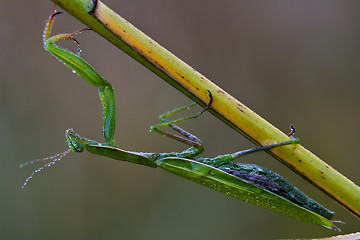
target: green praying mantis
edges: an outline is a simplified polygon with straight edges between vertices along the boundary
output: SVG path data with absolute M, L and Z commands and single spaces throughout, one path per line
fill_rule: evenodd
M 169 172 L 241 200 L 286 215 L 308 222 L 323 226 L 331 229 L 340 230 L 333 224 L 339 221 L 330 221 L 334 213 L 313 200 L 303 193 L 277 173 L 259 166 L 252 164 L 234 163 L 233 160 L 250 153 L 266 150 L 287 145 L 295 147 L 299 140 L 293 137 L 294 128 L 289 135 L 290 140 L 273 144 L 223 155 L 212 158 L 194 158 L 204 151 L 203 145 L 198 138 L 179 127 L 176 123 L 196 118 L 210 108 L 213 100 L 212 94 L 208 90 L 209 100 L 206 107 L 199 113 L 186 117 L 168 121 L 169 116 L 194 106 L 196 103 L 170 111 L 160 116 L 161 123 L 150 127 L 151 131 L 181 142 L 191 147 L 181 152 L 159 153 L 150 153 L 126 151 L 118 148 L 114 140 L 115 128 L 115 107 L 114 92 L 111 84 L 100 75 L 85 61 L 80 57 L 80 51 L 74 53 L 55 44 L 60 40 L 67 39 L 73 40 L 78 44 L 74 36 L 75 35 L 89 29 L 83 29 L 69 34 L 65 33 L 49 37 L 55 17 L 61 12 L 57 12 L 55 6 L 46 25 L 43 38 L 45 49 L 70 68 L 78 75 L 90 84 L 98 88 L 103 110 L 103 135 L 106 143 L 101 143 L 82 137 L 71 129 L 67 130 L 65 134 L 69 149 L 64 152 L 51 157 L 31 161 L 24 163 L 20 167 L 40 161 L 50 160 L 47 164 L 34 171 L 25 181 L 22 188 L 26 186 L 34 174 L 54 164 L 70 152 L 81 152 L 85 149 L 91 153 L 115 159 L 143 165 L 155 168 L 159 167 Z M 161 127 L 169 127 L 180 135 L 172 134 L 158 129 Z

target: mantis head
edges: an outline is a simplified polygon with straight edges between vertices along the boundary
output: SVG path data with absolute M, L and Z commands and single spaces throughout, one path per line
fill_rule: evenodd
M 84 149 L 84 139 L 78 134 L 73 131 L 73 129 L 67 129 L 65 134 L 66 138 L 69 148 L 72 152 L 82 152 Z

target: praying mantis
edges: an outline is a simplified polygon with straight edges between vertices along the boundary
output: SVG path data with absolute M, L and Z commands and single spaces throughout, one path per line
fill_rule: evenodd
M 285 179 L 275 172 L 253 164 L 234 163 L 233 160 L 250 153 L 289 145 L 295 149 L 300 140 L 293 137 L 293 128 L 289 140 L 255 148 L 222 155 L 212 158 L 195 158 L 205 150 L 201 141 L 195 136 L 176 125 L 176 123 L 196 118 L 210 108 L 213 100 L 212 93 L 208 91 L 209 100 L 204 109 L 198 113 L 190 116 L 173 120 L 167 120 L 169 116 L 197 105 L 195 103 L 171 111 L 159 116 L 161 123 L 150 127 L 151 131 L 181 142 L 191 147 L 181 152 L 159 153 L 149 153 L 128 151 L 118 148 L 114 139 L 115 129 L 115 100 L 112 85 L 100 75 L 85 61 L 80 57 L 80 51 L 75 53 L 57 46 L 56 42 L 66 39 L 74 40 L 78 44 L 74 36 L 88 29 L 84 29 L 71 33 L 58 34 L 50 38 L 50 32 L 56 16 L 61 12 L 56 12 L 56 5 L 46 25 L 43 38 L 45 49 L 51 54 L 70 68 L 74 72 L 90 84 L 98 88 L 103 111 L 103 134 L 105 142 L 101 143 L 82 137 L 71 129 L 67 130 L 65 134 L 69 149 L 64 152 L 51 157 L 24 163 L 20 167 L 44 160 L 50 160 L 47 164 L 34 171 L 25 181 L 22 187 L 24 188 L 35 174 L 43 169 L 52 165 L 70 152 L 83 152 L 86 148 L 88 152 L 118 160 L 130 162 L 154 168 L 161 168 L 169 172 L 246 202 L 308 222 L 337 230 L 340 230 L 333 224 L 338 221 L 330 221 L 334 213 L 313 200 L 299 190 Z M 169 127 L 180 135 L 175 135 L 159 129 L 161 127 Z

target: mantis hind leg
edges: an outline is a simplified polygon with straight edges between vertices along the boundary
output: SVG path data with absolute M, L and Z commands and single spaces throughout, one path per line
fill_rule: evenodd
M 260 151 L 265 151 L 270 150 L 274 148 L 280 147 L 288 145 L 295 145 L 299 143 L 301 141 L 297 138 L 294 138 L 292 135 L 294 134 L 295 130 L 294 126 L 292 124 L 290 128 L 291 132 L 287 135 L 290 136 L 290 140 L 278 142 L 273 144 L 261 146 L 258 146 L 258 147 L 240 151 L 230 154 L 228 154 L 220 155 L 214 158 L 204 159 L 201 161 L 207 164 L 209 164 L 213 166 L 218 167 L 224 164 L 229 163 L 236 159 L 248 154 Z

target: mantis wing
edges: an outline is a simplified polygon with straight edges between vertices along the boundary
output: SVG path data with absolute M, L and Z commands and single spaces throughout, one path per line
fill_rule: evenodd
M 239 178 L 211 166 L 192 160 L 181 158 L 168 157 L 156 161 L 157 166 L 162 168 L 169 172 L 205 186 L 246 202 L 286 215 L 290 216 L 303 221 L 323 226 L 330 229 L 335 228 L 334 223 L 318 214 L 300 206 L 263 188 L 256 186 L 248 181 Z

